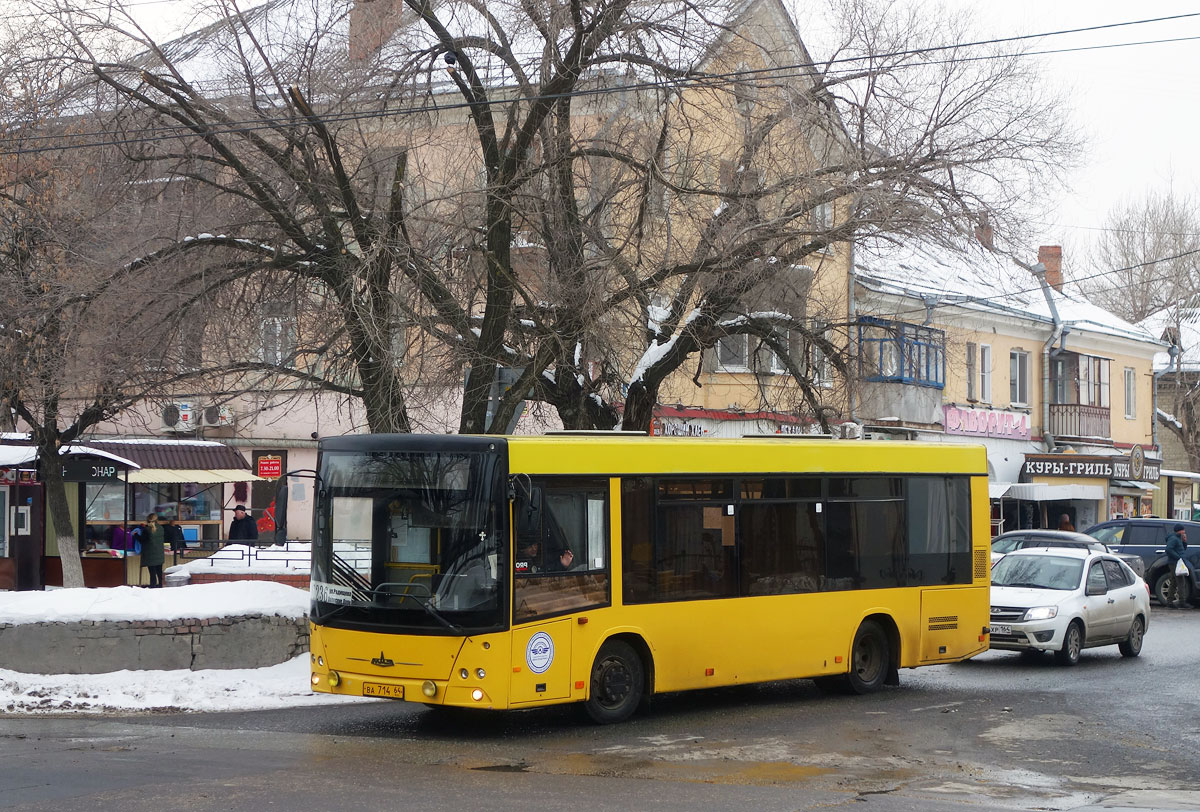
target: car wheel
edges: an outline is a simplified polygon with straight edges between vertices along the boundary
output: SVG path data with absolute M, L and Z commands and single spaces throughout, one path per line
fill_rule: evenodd
M 1171 575 L 1173 574 L 1164 571 L 1156 577 L 1153 583 L 1153 593 L 1155 598 L 1161 606 L 1167 606 Z
M 1056 660 L 1060 665 L 1073 666 L 1077 664 L 1083 647 L 1084 637 L 1082 626 L 1078 621 L 1073 621 L 1067 628 L 1062 646 L 1055 654 Z
M 1137 657 L 1140 653 L 1144 637 L 1145 629 L 1145 623 L 1143 618 L 1139 615 L 1133 619 L 1127 639 L 1119 644 L 1120 653 L 1125 657 Z
M 598 724 L 610 724 L 623 721 L 631 716 L 637 708 L 643 697 L 645 679 L 641 659 L 630 645 L 620 640 L 610 640 L 602 646 L 592 667 L 590 693 L 585 703 L 585 709 L 589 717 Z

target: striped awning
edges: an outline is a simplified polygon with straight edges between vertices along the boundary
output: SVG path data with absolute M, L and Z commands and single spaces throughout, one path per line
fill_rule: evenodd
M 259 477 L 247 469 L 182 469 L 145 468 L 129 471 L 127 482 L 138 484 L 164 484 L 169 483 L 212 484 L 249 481 L 262 481 Z

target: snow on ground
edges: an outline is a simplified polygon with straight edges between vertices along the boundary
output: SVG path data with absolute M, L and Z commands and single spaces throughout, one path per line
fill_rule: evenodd
M 9 670 L 0 651 L 0 714 L 61 713 L 232 711 L 379 701 L 314 693 L 310 690 L 308 654 L 272 667 L 232 670 L 125 671 L 84 675 L 37 675 Z M 131 587 L 50 590 L 43 592 L 0 592 L 0 623 L 20 624 L 41 621 L 134 620 L 220 617 L 255 613 L 291 617 L 305 616 L 310 601 L 306 591 L 267 581 L 242 581 L 233 583 L 213 583 L 154 590 Z
M 306 616 L 309 606 L 309 593 L 291 586 L 267 581 L 242 581 L 191 585 L 166 589 L 147 589 L 130 586 L 19 592 L 0 592 L 0 623 L 22 624 L 43 621 L 73 622 L 83 620 L 135 620 L 201 618 L 253 614 L 274 615 L 293 618 Z

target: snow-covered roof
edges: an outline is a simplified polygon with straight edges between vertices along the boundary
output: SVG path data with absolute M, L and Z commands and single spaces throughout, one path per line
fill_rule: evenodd
M 309 88 L 314 76 L 309 66 L 331 69 L 331 78 L 373 70 L 383 75 L 416 61 L 433 69 L 427 77 L 433 89 L 455 90 L 441 63 L 442 46 L 426 24 L 401 2 L 392 13 L 383 2 L 368 12 L 386 17 L 395 29 L 366 64 L 349 60 L 353 0 L 269 0 L 227 18 L 218 18 L 160 46 L 162 54 L 189 83 L 212 94 L 245 92 L 247 63 L 259 88 L 274 86 L 273 79 L 257 50 L 271 62 L 274 70 L 297 74 L 279 76 L 284 86 L 294 82 Z M 695 5 L 671 0 L 633 0 L 638 16 L 661 27 L 660 35 L 649 39 L 637 31 L 616 34 L 605 52 L 640 54 L 682 69 L 694 68 L 703 60 L 716 35 L 749 4 L 746 0 L 715 0 L 704 7 L 702 16 Z M 538 66 L 545 58 L 545 38 L 527 15 L 507 15 L 503 7 L 489 7 L 485 17 L 483 4 L 434 0 L 431 8 L 447 25 L 450 34 L 461 41 L 497 39 L 495 24 L 499 24 L 524 77 L 516 76 L 507 61 L 481 47 L 464 49 L 485 85 L 493 87 L 512 86 L 522 77 L 536 83 L 541 77 Z M 636 60 L 602 64 L 590 72 L 597 75 L 609 73 L 630 79 L 643 73 Z M 139 68 L 159 69 L 164 60 L 149 50 L 135 60 Z
M 928 307 L 934 309 L 933 322 L 937 321 L 936 309 L 948 307 L 1014 317 L 1052 325 L 1053 317 L 1038 279 L 1007 256 L 986 249 L 978 244 L 963 244 L 953 248 L 924 243 L 909 243 L 902 246 L 866 245 L 856 247 L 855 268 L 857 284 L 876 292 L 920 300 L 911 310 L 898 315 L 909 321 L 924 321 Z M 1051 296 L 1060 319 L 1071 333 L 1102 334 L 1147 344 L 1160 344 L 1158 336 L 1144 327 L 1132 324 L 1074 294 L 1051 289 Z

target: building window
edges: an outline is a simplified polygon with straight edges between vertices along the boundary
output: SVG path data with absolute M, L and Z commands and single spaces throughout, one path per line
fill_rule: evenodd
M 990 403 L 992 399 L 991 385 L 992 365 L 991 345 L 981 344 L 979 348 L 979 399 L 986 403 Z
M 1013 350 L 1010 354 L 1010 404 L 1016 406 L 1026 406 L 1029 402 L 1029 354 L 1023 351 Z
M 716 358 L 719 371 L 732 372 L 744 372 L 749 371 L 748 335 L 744 334 L 737 334 L 723 337 L 718 340 L 716 347 Z
M 816 205 L 812 211 L 812 220 L 814 229 L 820 234 L 830 230 L 834 227 L 834 208 L 832 202 L 825 202 Z
M 1091 405 L 1109 409 L 1109 393 L 1110 383 L 1109 376 L 1110 360 L 1102 358 L 1082 355 L 1078 357 L 1079 371 L 1079 403 L 1083 405 Z
M 973 402 L 977 400 L 976 377 L 977 366 L 976 345 L 972 342 L 967 342 L 966 347 L 966 366 L 967 388 L 967 400 Z
M 866 381 L 898 382 L 940 388 L 944 388 L 945 360 L 945 335 L 944 331 L 913 324 L 889 321 L 868 317 L 860 320 L 858 327 L 860 373 Z
M 290 309 L 273 306 L 265 307 L 260 325 L 262 342 L 262 359 L 266 364 L 280 365 L 290 363 L 296 348 L 296 331 L 295 318 Z
M 769 372 L 776 374 L 783 374 L 788 373 L 786 359 L 781 356 L 764 341 L 762 341 L 763 347 L 766 352 L 766 367 Z M 776 328 L 774 331 L 776 340 L 786 347 L 791 348 L 791 331 L 783 328 Z
M 1134 369 L 1126 367 L 1124 371 L 1125 397 L 1125 417 L 1129 419 L 1136 419 L 1136 374 Z
M 833 388 L 833 373 L 832 364 L 821 344 L 816 341 L 810 341 L 808 357 L 810 379 L 814 385 L 824 388 Z M 813 320 L 810 329 L 814 337 L 818 336 L 827 340 L 829 339 L 829 323 L 822 320 Z

